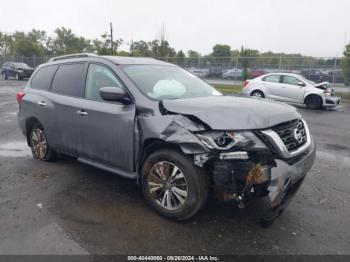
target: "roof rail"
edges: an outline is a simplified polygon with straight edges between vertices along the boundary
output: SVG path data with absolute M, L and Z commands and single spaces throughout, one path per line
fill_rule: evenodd
M 51 58 L 48 62 L 56 61 L 61 60 L 74 58 L 91 57 L 96 57 L 97 55 L 93 53 L 75 53 L 77 54 L 72 54 L 60 56 Z

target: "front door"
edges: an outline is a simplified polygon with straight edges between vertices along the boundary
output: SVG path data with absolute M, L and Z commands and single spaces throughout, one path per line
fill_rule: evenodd
M 304 87 L 299 85 L 302 81 L 297 78 L 293 76 L 285 75 L 283 75 L 281 81 L 282 88 L 281 89 L 281 96 L 285 98 L 285 102 L 286 101 L 297 103 L 303 103 L 304 91 Z
M 80 129 L 80 136 L 78 142 L 78 154 L 82 157 L 127 171 L 133 171 L 134 155 L 134 130 L 135 108 L 135 104 L 125 105 L 120 103 L 103 101 L 99 93 L 99 88 L 104 87 L 112 87 L 125 88 L 117 76 L 111 69 L 104 65 L 91 63 L 88 68 L 85 87 L 85 99 L 79 103 L 79 108 L 76 114 L 80 115 L 79 125 Z

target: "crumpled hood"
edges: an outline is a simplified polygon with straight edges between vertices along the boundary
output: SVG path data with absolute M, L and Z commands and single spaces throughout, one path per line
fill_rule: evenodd
M 164 108 L 171 112 L 186 115 L 192 115 L 199 119 L 215 130 L 242 130 L 263 129 L 288 121 L 301 117 L 294 107 L 280 103 L 262 99 L 248 98 L 229 96 L 212 96 L 210 97 L 191 98 L 168 100 L 164 100 L 163 103 Z

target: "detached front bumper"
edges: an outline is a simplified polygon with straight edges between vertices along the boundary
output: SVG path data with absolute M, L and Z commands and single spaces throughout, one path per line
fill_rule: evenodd
M 311 136 L 311 144 L 309 149 L 293 163 L 289 163 L 283 160 L 275 159 L 276 167 L 271 169 L 271 179 L 270 183 L 268 187 L 269 194 L 265 199 L 261 199 L 261 204 L 263 203 L 262 207 L 266 209 L 262 213 L 262 218 L 268 220 L 274 219 L 276 217 L 285 209 L 291 198 L 295 195 L 307 173 L 311 168 L 313 164 L 315 159 L 316 149 L 315 143 L 313 138 Z
M 246 148 L 246 151 L 221 152 L 209 161 L 207 167 L 211 172 L 216 191 L 219 198 L 225 201 L 234 201 L 241 207 L 245 207 L 256 206 L 252 210 L 264 221 L 273 221 L 286 207 L 290 200 L 295 195 L 307 173 L 311 168 L 314 162 L 316 149 L 314 140 L 305 121 L 300 119 L 281 124 L 268 130 L 257 131 L 256 133 L 265 143 L 264 148 L 255 143 L 254 148 Z

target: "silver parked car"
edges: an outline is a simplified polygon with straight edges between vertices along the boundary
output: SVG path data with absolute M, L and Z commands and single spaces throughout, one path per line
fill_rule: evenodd
M 334 107 L 339 105 L 341 101 L 340 97 L 335 97 L 333 89 L 328 82 L 324 82 L 317 84 L 307 79 L 301 75 L 285 73 L 274 73 L 270 74 L 266 74 L 251 80 L 244 82 L 244 86 L 242 92 L 243 95 L 248 96 L 252 96 L 260 98 L 266 98 L 290 103 L 305 104 L 308 108 L 315 109 L 326 107 Z

